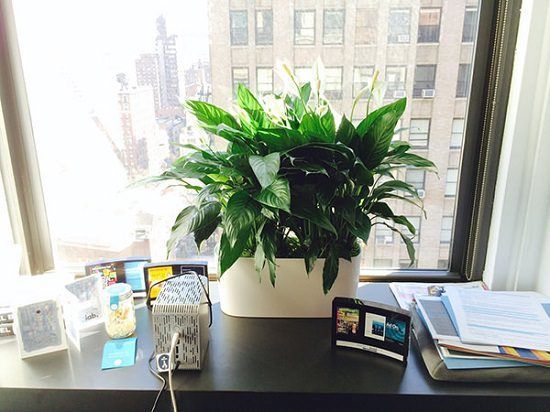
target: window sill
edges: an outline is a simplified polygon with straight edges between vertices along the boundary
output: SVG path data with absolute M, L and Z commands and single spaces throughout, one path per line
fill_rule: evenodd
M 416 269 L 362 269 L 360 273 L 360 282 L 444 282 L 461 282 L 463 280 L 459 273 L 442 270 Z

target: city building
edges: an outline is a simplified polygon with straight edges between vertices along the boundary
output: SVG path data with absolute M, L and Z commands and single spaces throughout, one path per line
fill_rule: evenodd
M 152 88 L 154 96 L 155 113 L 159 115 L 161 107 L 160 98 L 159 60 L 158 55 L 154 53 L 146 53 L 141 55 L 135 62 L 136 70 L 136 80 L 138 86 L 148 86 Z
M 456 198 L 457 185 L 477 18 L 477 0 L 438 1 L 421 0 L 412 4 L 398 1 L 366 0 L 347 1 L 341 0 L 265 0 L 257 1 L 235 0 L 209 0 L 210 46 L 213 103 L 225 107 L 232 105 L 238 83 L 243 83 L 259 95 L 283 90 L 283 81 L 273 72 L 278 61 L 287 62 L 301 80 L 308 80 L 311 65 L 320 57 L 324 65 L 325 96 L 330 100 L 335 112 L 349 114 L 355 97 L 377 70 L 386 84 L 385 103 L 407 96 L 408 104 L 395 138 L 408 141 L 416 152 L 431 159 L 438 166 L 439 176 L 415 170 L 404 170 L 399 177 L 415 186 L 424 199 L 427 220 L 415 206 L 401 203 L 393 206 L 395 213 L 408 217 L 418 230 L 415 239 L 417 259 L 412 268 L 446 269 L 448 265 Z M 369 244 L 363 255 L 363 266 L 379 268 L 408 268 L 409 260 L 404 243 L 388 227 L 374 224 Z M 361 99 L 352 120 L 356 122 L 367 112 L 366 101 Z

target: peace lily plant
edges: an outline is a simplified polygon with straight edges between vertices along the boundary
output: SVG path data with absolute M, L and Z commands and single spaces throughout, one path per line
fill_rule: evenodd
M 188 100 L 184 105 L 196 118 L 201 128 L 227 141 L 226 150 L 183 145 L 192 152 L 177 159 L 170 168 L 153 180 L 172 180 L 198 193 L 196 204 L 185 207 L 178 215 L 172 228 L 168 248 L 172 249 L 182 237 L 192 232 L 198 248 L 218 227 L 222 230 L 219 254 L 220 276 L 242 256 L 254 257 L 258 274 L 267 265 L 271 282 L 275 286 L 277 273 L 277 258 L 304 258 L 306 273 L 311 273 L 317 258 L 324 258 L 323 289 L 325 294 L 330 290 L 338 274 L 339 258 L 350 260 L 360 252 L 359 239 L 367 243 L 373 225 L 384 225 L 399 235 L 405 244 L 412 264 L 416 255 L 412 240 L 416 229 L 407 218 L 394 213 L 387 201 L 396 199 L 424 209 L 415 187 L 396 178 L 396 170 L 408 167 L 436 171 L 433 162 L 410 152 L 410 145 L 406 142 L 392 140 L 396 126 L 405 109 L 406 99 L 401 99 L 370 112 L 371 99 L 383 92 L 376 73 L 370 84 L 358 94 L 353 103 L 350 119 L 360 99 L 367 99 L 365 116 L 355 127 L 344 114 L 338 123 L 327 99 L 323 97 L 319 66 L 314 67 L 314 80 L 301 85 L 287 66 L 283 65 L 283 72 L 290 86 L 288 92 L 257 98 L 242 84 L 238 86 L 236 113 L 232 114 L 210 103 Z

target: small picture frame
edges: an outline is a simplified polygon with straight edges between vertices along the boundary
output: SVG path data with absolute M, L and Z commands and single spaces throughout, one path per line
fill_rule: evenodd
M 333 301 L 332 316 L 332 344 L 333 348 L 339 347 L 363 350 L 391 358 L 406 363 L 408 354 L 410 338 L 410 313 L 403 309 L 368 301 L 357 299 L 336 297 Z
M 16 306 L 14 311 L 15 317 L 15 332 L 21 358 L 24 359 L 35 356 L 67 349 L 66 338 L 61 306 L 57 299 L 46 299 Z

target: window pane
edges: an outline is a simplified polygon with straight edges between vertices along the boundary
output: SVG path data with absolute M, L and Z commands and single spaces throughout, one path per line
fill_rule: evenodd
M 467 7 L 465 12 L 463 29 L 462 42 L 474 42 L 475 38 L 477 26 L 477 8 L 473 7 Z
M 364 88 L 368 86 L 369 82 L 372 78 L 374 73 L 374 66 L 370 66 L 366 67 L 354 67 L 353 88 L 353 97 L 356 97 L 358 93 Z
M 470 64 L 460 64 L 459 67 L 457 84 L 456 97 L 467 97 L 469 89 L 470 71 Z
M 389 14 L 388 37 L 388 43 L 409 43 L 410 39 L 410 9 L 391 9 Z
M 386 91 L 385 98 L 390 99 L 406 97 L 405 87 L 406 77 L 406 66 L 386 66 L 386 72 L 385 76 L 386 86 Z
M 0 250 L 7 250 L 9 245 L 13 244 L 12 230 L 9 216 L 2 176 L 0 172 Z
M 430 127 L 430 119 L 411 119 L 409 134 L 409 142 L 413 148 L 424 148 L 428 146 L 429 135 Z
M 406 172 L 405 181 L 410 184 L 418 190 L 424 190 L 425 184 L 425 171 L 421 170 L 413 169 L 407 169 Z
M 332 68 L 325 68 L 325 96 L 330 100 L 338 100 L 342 99 L 342 67 L 334 67 Z
M 323 44 L 342 44 L 344 35 L 344 10 L 325 10 L 324 15 Z
M 237 84 L 242 83 L 258 93 L 283 92 L 283 83 L 273 71 L 277 61 L 287 61 L 300 81 L 310 81 L 312 65 L 319 54 L 324 62 L 324 91 L 335 113 L 349 116 L 353 100 L 376 68 L 387 86 L 383 104 L 407 96 L 407 108 L 392 138 L 409 142 L 438 165 L 440 178 L 403 169 L 398 176 L 429 194 L 425 199 L 428 219 L 421 218 L 410 205 L 390 198 L 387 202 L 397 216 L 412 216 L 423 229 L 416 242 L 418 268 L 435 269 L 446 256 L 449 245 L 440 246 L 443 218 L 454 214 L 460 163 L 460 148 L 468 102 L 457 95 L 457 88 L 469 93 L 468 82 L 473 65 L 462 69 L 458 66 L 472 64 L 473 46 L 461 43 L 476 36 L 476 9 L 449 2 L 364 1 L 350 2 L 290 2 L 219 2 L 209 9 L 208 2 L 147 2 L 95 0 L 52 0 L 45 2 L 13 2 L 34 131 L 57 263 L 73 265 L 93 259 L 148 254 L 164 260 L 166 241 L 177 213 L 196 199 L 193 194 L 173 188 L 127 187 L 143 177 L 159 173 L 187 150 L 172 143 L 225 147 L 222 139 L 197 130 L 196 123 L 180 106 L 186 98 L 208 101 L 232 112 Z M 374 259 L 391 259 L 394 267 L 409 267 L 405 246 L 391 230 L 376 224 L 363 256 L 363 267 L 374 267 Z M 200 257 L 215 262 L 216 234 L 199 254 L 191 237 L 181 241 L 173 258 Z M 366 114 L 366 98 L 357 103 L 352 120 L 357 125 Z M 446 44 L 433 47 L 416 43 L 436 39 Z M 355 42 L 344 47 L 322 47 L 325 42 L 337 44 Z M 292 27 L 273 27 L 278 22 L 290 22 Z M 379 102 L 370 102 L 370 111 L 379 107 Z M 94 159 L 93 166 L 82 159 Z
M 295 11 L 294 30 L 294 43 L 297 45 L 313 45 L 315 42 L 315 11 Z
M 257 92 L 260 94 L 273 93 L 273 68 L 257 68 Z
M 464 130 L 464 118 L 454 118 L 452 124 L 451 138 L 450 147 L 453 148 L 459 148 L 462 146 L 462 142 Z
M 248 45 L 248 31 L 247 10 L 240 10 L 238 11 L 230 11 L 230 25 L 231 45 Z
M 273 41 L 273 14 L 272 10 L 257 10 L 256 13 L 256 45 L 271 45 Z
M 433 98 L 435 94 L 435 83 L 436 65 L 416 65 L 413 92 L 413 97 L 418 98 Z
M 451 216 L 445 216 L 442 218 L 441 229 L 440 243 L 450 243 L 452 238 L 453 221 L 453 217 Z
M 242 84 L 248 88 L 249 86 L 249 75 L 248 68 L 240 67 L 233 67 L 232 70 L 232 82 L 233 98 L 235 99 L 237 95 L 238 85 Z
M 378 10 L 374 8 L 358 8 L 356 11 L 356 21 L 355 44 L 376 44 L 377 28 L 377 16 Z
M 439 42 L 440 26 L 440 21 L 441 9 L 437 8 L 421 8 L 419 17 L 418 40 L 419 43 L 435 43 Z

